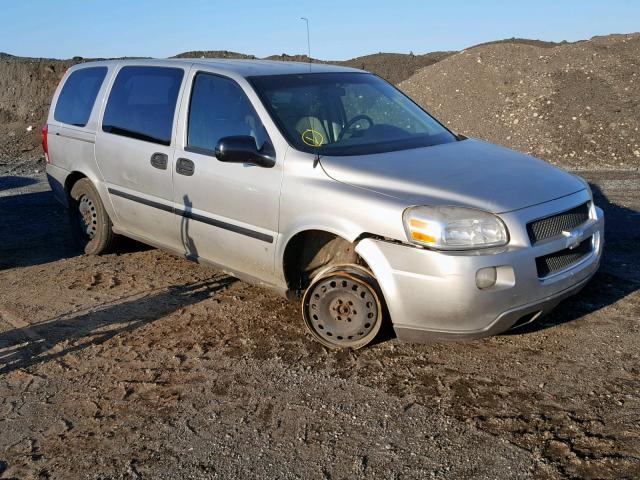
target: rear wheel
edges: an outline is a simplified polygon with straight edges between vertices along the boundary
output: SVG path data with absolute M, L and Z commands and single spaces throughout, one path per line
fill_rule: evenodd
M 316 276 L 306 291 L 302 301 L 303 317 L 306 325 L 317 341 L 330 348 L 347 348 L 358 349 L 370 343 L 379 332 L 383 322 L 384 314 L 379 287 L 373 275 L 365 269 L 357 265 L 337 265 Z
M 76 237 L 86 254 L 98 255 L 112 250 L 116 241 L 116 236 L 113 232 L 111 221 L 96 190 L 91 181 L 85 178 L 77 181 L 71 189 L 71 207 L 70 212 L 72 216 L 71 220 L 75 231 Z

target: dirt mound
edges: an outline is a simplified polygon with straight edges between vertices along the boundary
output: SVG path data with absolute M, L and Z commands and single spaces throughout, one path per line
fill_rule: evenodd
M 422 68 L 431 65 L 457 52 L 435 52 L 421 55 L 394 53 L 381 53 L 383 52 L 359 57 L 344 61 L 325 61 L 313 58 L 310 60 L 314 63 L 321 63 L 338 65 L 361 69 L 371 72 L 383 78 L 392 83 L 397 84 L 413 75 Z M 310 58 L 305 55 L 290 55 L 284 54 L 271 56 L 264 58 L 270 60 L 293 61 L 307 62 Z
M 368 70 L 396 84 L 455 130 L 522 150 L 571 168 L 637 168 L 640 163 L 640 135 L 638 131 L 640 115 L 638 66 L 640 58 L 640 34 L 597 37 L 589 41 L 559 44 L 525 39 L 508 39 L 476 46 L 461 52 L 437 52 L 421 55 L 390 53 L 379 53 L 342 61 L 326 62 L 315 58 L 311 61 L 343 65 Z M 0 53 L 0 163 L 13 172 L 13 164 L 27 165 L 30 170 L 40 156 L 40 125 L 44 122 L 53 91 L 67 68 L 85 60 L 78 57 L 69 60 L 31 59 Z M 257 57 L 236 52 L 220 50 L 183 52 L 174 58 L 229 58 L 252 59 Z M 281 54 L 266 58 L 287 61 L 308 61 L 308 56 Z
M 567 41 L 557 42 L 553 42 L 530 39 L 518 38 L 513 37 L 511 38 L 486 42 L 479 44 L 472 48 L 489 45 L 498 44 L 521 44 L 540 47 L 551 48 L 560 45 L 568 43 Z
M 311 63 L 318 63 L 339 65 L 362 69 L 372 72 L 392 83 L 398 83 L 410 77 L 420 69 L 433 64 L 455 53 L 456 52 L 435 52 L 421 55 L 394 53 L 380 53 L 359 57 L 344 61 L 323 60 L 312 58 Z M 255 59 L 258 57 L 229 51 L 192 51 L 178 54 L 173 58 L 222 58 Z M 284 53 L 277 55 L 273 55 L 263 58 L 267 60 L 309 62 L 309 56 L 300 54 L 294 55 Z
M 238 59 L 253 59 L 257 58 L 253 55 L 248 55 L 236 52 L 226 51 L 201 51 L 190 51 L 181 53 L 171 58 L 215 58 Z
M 536 155 L 551 162 L 572 168 L 637 169 L 640 165 L 640 34 L 594 37 L 590 41 L 562 44 L 551 48 L 520 43 L 499 43 L 475 47 L 461 52 L 423 69 L 398 86 L 454 130 Z
M 40 142 L 40 127 L 45 120 L 51 98 L 55 89 L 65 72 L 72 65 L 78 62 L 82 59 L 64 60 L 40 59 L 28 59 L 2 54 L 0 58 L 0 163 L 11 162 L 22 158 L 29 157 L 36 159 L 42 155 L 39 148 Z
M 40 119 L 47 109 L 54 90 L 67 69 L 78 61 L 71 60 L 30 59 L 15 57 L 9 57 L 0 59 L 0 121 L 5 124 L 5 118 L 16 120 L 28 120 L 32 118 Z
M 422 68 L 432 65 L 454 54 L 456 52 L 434 52 L 422 55 L 391 53 L 380 53 L 359 57 L 343 62 L 337 62 L 338 64 L 366 70 L 376 74 L 390 82 L 395 84 L 399 83 L 413 75 Z

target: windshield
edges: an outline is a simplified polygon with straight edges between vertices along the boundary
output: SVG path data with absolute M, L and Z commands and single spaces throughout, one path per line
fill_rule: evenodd
M 325 155 L 358 155 L 384 152 L 429 146 L 456 141 L 455 136 L 398 90 L 375 75 L 363 73 L 311 73 L 305 74 L 264 76 L 250 77 L 251 82 L 276 123 L 290 144 L 298 150 Z

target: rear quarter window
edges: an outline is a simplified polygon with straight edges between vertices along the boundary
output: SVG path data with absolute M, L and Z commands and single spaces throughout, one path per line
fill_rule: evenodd
M 155 143 L 166 145 L 170 144 L 177 99 L 184 73 L 183 69 L 162 67 L 148 67 L 128 66 L 120 70 L 113 84 L 105 110 L 102 127 L 103 131 Z
M 80 127 L 86 126 L 91 114 L 96 98 L 107 72 L 107 67 L 93 67 L 89 68 L 82 68 L 71 73 L 66 80 L 58 97 L 54 112 L 54 119 L 59 122 Z

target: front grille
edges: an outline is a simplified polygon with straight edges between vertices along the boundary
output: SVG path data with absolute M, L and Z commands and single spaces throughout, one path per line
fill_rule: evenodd
M 589 217 L 589 206 L 587 202 L 572 209 L 552 216 L 530 222 L 527 226 L 528 235 L 532 245 L 539 241 L 559 235 L 564 231 L 570 231 L 587 221 Z
M 569 267 L 578 262 L 591 253 L 592 249 L 592 236 L 581 242 L 576 248 L 572 249 L 567 248 L 541 257 L 536 258 L 537 273 L 539 278 L 544 278 L 554 273 Z

